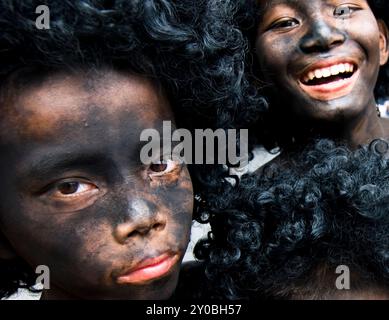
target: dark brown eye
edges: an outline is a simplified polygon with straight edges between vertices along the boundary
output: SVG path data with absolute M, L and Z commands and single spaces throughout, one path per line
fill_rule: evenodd
M 169 166 L 165 163 L 160 163 L 156 164 L 151 164 L 150 166 L 150 170 L 154 172 L 161 172 L 165 171 L 168 167 Z
M 168 176 L 173 174 L 180 170 L 181 166 L 179 162 L 171 160 L 172 159 L 168 159 L 164 162 L 160 161 L 156 162 L 149 165 L 148 170 L 148 176 L 152 179 L 164 176 Z
M 67 182 L 59 184 L 57 188 L 60 193 L 66 195 L 73 194 L 77 192 L 80 186 L 81 185 L 77 182 Z
M 334 15 L 335 17 L 344 18 L 351 16 L 355 11 L 360 10 L 360 8 L 350 5 L 344 4 L 335 8 L 334 13 Z
M 67 177 L 52 183 L 45 187 L 41 194 L 39 196 L 46 205 L 55 207 L 55 210 L 59 212 L 75 212 L 81 210 L 94 204 L 95 201 L 106 193 L 105 185 L 101 182 L 102 188 L 88 179 L 80 177 Z
M 299 23 L 296 19 L 292 18 L 293 19 L 283 19 L 276 22 L 272 24 L 269 28 L 270 29 L 286 29 L 295 27 L 299 25 Z
M 94 184 L 82 181 L 78 181 L 77 180 L 73 181 L 68 181 L 60 182 L 56 185 L 54 189 L 53 196 L 58 197 L 69 197 L 80 196 L 88 192 L 94 191 L 98 191 L 98 189 Z

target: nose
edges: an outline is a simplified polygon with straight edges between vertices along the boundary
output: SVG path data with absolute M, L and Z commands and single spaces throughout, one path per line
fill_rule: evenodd
M 325 52 L 331 49 L 344 43 L 346 39 L 345 34 L 339 29 L 328 24 L 322 18 L 314 22 L 309 30 L 305 36 L 301 39 L 300 44 L 300 49 L 305 53 Z
M 116 240 L 120 243 L 123 244 L 129 240 L 138 237 L 144 238 L 164 230 L 166 226 L 166 215 L 159 209 L 157 205 L 147 200 L 136 199 L 130 202 L 128 216 L 124 222 L 118 224 L 114 232 Z

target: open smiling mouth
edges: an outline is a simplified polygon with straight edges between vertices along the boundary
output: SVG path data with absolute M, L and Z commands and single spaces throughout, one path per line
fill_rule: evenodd
M 356 64 L 345 62 L 347 63 L 338 63 L 322 68 L 311 68 L 310 70 L 303 74 L 299 81 L 299 83 L 303 90 L 311 97 L 318 100 L 322 100 L 326 101 L 336 99 L 348 95 L 352 90 L 359 74 L 358 66 Z

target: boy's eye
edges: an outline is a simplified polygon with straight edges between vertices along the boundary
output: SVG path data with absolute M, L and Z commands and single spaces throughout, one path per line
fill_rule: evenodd
M 286 29 L 293 28 L 299 25 L 299 21 L 293 18 L 288 18 L 286 19 L 282 19 L 275 22 L 271 24 L 271 26 L 267 29 Z
M 63 183 L 58 186 L 58 190 L 63 194 L 72 194 L 76 192 L 79 188 L 79 183 L 77 182 L 65 182 L 67 183 Z
M 354 12 L 360 8 L 350 5 L 346 4 L 343 4 L 335 8 L 334 12 L 334 16 L 337 17 L 344 18 L 348 17 Z
M 98 190 L 98 189 L 94 184 L 83 181 L 73 180 L 75 181 L 66 181 L 57 183 L 54 187 L 52 192 L 52 196 L 58 198 L 62 198 L 80 196 L 86 193 Z
M 155 164 L 151 164 L 150 166 L 150 170 L 153 172 L 162 172 L 166 170 L 168 166 L 166 163 L 157 163 Z
M 181 168 L 181 164 L 178 162 L 169 159 L 165 161 L 158 161 L 151 164 L 150 165 L 148 169 L 148 174 L 151 179 L 155 177 L 159 177 L 175 172 Z
M 45 205 L 53 206 L 56 213 L 67 213 L 79 211 L 92 205 L 98 199 L 106 193 L 106 189 L 103 184 L 98 186 L 86 178 L 76 177 L 75 177 L 58 180 L 45 187 L 36 194 Z

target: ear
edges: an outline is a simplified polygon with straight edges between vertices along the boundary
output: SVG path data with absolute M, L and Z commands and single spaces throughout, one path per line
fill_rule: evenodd
M 380 33 L 380 64 L 381 66 L 385 65 L 388 61 L 389 55 L 389 33 L 388 28 L 386 24 L 383 20 L 378 20 L 378 24 Z
M 0 259 L 9 260 L 17 257 L 17 256 L 12 247 L 2 233 L 0 231 Z

